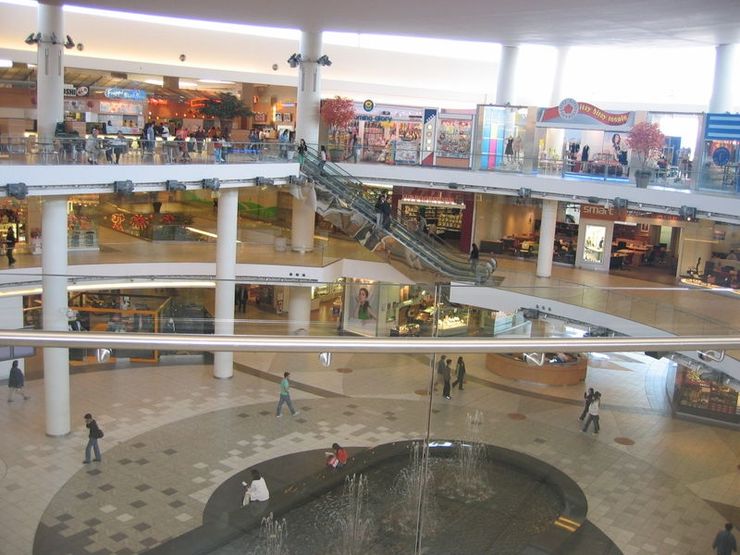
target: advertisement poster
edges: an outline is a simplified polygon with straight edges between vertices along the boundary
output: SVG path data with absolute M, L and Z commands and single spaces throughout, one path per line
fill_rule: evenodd
M 377 285 L 358 282 L 349 282 L 345 288 L 345 293 L 346 297 L 344 306 L 347 307 L 344 316 L 344 329 L 359 335 L 376 337 L 378 321 L 379 289 Z
M 634 112 L 610 112 L 585 102 L 579 102 L 570 98 L 566 98 L 557 106 L 539 109 L 537 117 L 537 127 L 550 127 L 584 129 L 596 129 L 618 131 L 629 131 L 634 124 Z

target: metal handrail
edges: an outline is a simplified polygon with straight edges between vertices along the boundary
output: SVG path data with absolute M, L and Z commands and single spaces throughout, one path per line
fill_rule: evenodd
M 0 345 L 67 348 L 72 347 L 103 348 L 140 348 L 169 350 L 176 347 L 192 351 L 275 352 L 332 352 L 424 354 L 438 352 L 473 353 L 552 352 L 619 352 L 652 351 L 731 350 L 740 348 L 740 336 L 718 337 L 685 336 L 679 337 L 554 338 L 505 339 L 477 338 L 383 338 L 278 336 L 227 336 L 219 335 L 87 332 L 20 330 L 0 330 Z

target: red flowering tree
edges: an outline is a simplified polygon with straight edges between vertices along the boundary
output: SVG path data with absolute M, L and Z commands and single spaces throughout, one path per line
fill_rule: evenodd
M 335 144 L 339 143 L 338 136 L 355 118 L 354 102 L 350 99 L 337 96 L 334 98 L 322 100 L 320 114 L 322 119 L 329 127 L 329 139 L 330 143 Z
M 633 152 L 636 163 L 636 169 L 639 171 L 650 171 L 653 167 L 653 163 L 662 152 L 662 149 L 665 143 L 665 136 L 660 130 L 658 124 L 653 124 L 646 122 L 640 122 L 635 125 L 629 133 L 626 141 L 628 146 Z

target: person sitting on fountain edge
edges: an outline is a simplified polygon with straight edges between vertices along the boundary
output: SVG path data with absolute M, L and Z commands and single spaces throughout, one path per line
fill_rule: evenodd
M 337 443 L 333 443 L 332 448 L 334 452 L 326 452 L 327 458 L 326 463 L 328 467 L 334 469 L 339 468 L 343 466 L 347 463 L 348 457 L 348 452 Z
M 245 482 L 242 482 L 242 486 L 247 488 L 244 494 L 242 506 L 245 506 L 251 502 L 260 501 L 265 501 L 269 500 L 269 492 L 265 480 L 257 469 L 251 469 L 251 475 L 252 479 L 249 485 Z

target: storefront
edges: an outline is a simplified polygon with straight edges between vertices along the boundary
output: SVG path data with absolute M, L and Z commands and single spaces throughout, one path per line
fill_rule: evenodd
M 666 139 L 661 155 L 662 161 L 656 170 L 656 178 L 658 183 L 673 186 L 680 184 L 691 177 L 695 160 L 693 154 L 696 148 L 703 120 L 703 115 L 694 113 L 682 113 L 650 112 L 647 117 L 649 123 L 657 124 Z
M 419 188 L 395 186 L 393 190 L 392 205 L 394 214 L 412 227 L 454 245 L 463 252 L 468 252 L 472 242 L 472 231 L 475 208 L 475 195 L 471 193 L 466 193 L 450 191 L 441 191 Z
M 611 246 L 615 221 L 624 221 L 626 217 L 626 210 L 598 205 L 585 204 L 580 207 L 580 216 L 576 257 L 576 267 L 584 268 L 602 271 L 608 271 L 613 264 Z
M 505 170 L 520 171 L 523 166 L 525 154 L 524 149 L 528 116 L 528 107 L 518 107 L 479 105 L 477 109 L 477 136 L 473 155 L 474 167 L 483 170 Z
M 705 119 L 704 138 L 704 148 L 701 158 L 701 168 L 698 176 L 700 187 L 709 189 L 736 192 L 740 192 L 740 114 L 707 114 Z
M 608 112 L 588 103 L 565 99 L 557 106 L 538 109 L 536 139 L 538 147 L 538 166 L 541 172 L 585 179 L 603 179 L 628 182 L 628 151 L 625 134 L 631 129 L 635 121 L 635 112 Z
M 737 425 L 740 425 L 740 405 L 738 401 L 738 392 L 740 388 L 740 383 L 723 373 L 707 367 L 700 363 L 686 361 L 682 363 L 674 364 L 675 373 L 669 372 L 667 383 L 667 393 L 673 404 L 674 413 L 704 418 Z
M 472 163 L 472 148 L 474 129 L 475 115 L 474 111 L 455 111 L 431 109 L 425 109 L 424 114 L 424 122 L 421 164 L 442 167 L 470 168 Z
M 144 90 L 134 89 L 106 88 L 103 92 L 103 98 L 97 98 L 90 97 L 87 87 L 71 87 L 65 87 L 64 116 L 66 125 L 65 131 L 69 133 L 75 132 L 82 136 L 91 133 L 93 128 L 97 128 L 101 134 L 115 134 L 119 132 L 128 135 L 139 135 L 144 126 L 147 109 L 147 94 Z
M 340 147 L 346 151 L 345 158 L 354 155 L 349 150 L 349 140 L 352 133 L 357 133 L 359 144 L 358 161 L 405 165 L 419 165 L 420 159 L 423 108 L 355 103 L 356 119 L 352 129 L 344 136 Z

